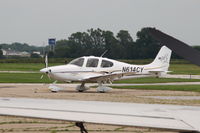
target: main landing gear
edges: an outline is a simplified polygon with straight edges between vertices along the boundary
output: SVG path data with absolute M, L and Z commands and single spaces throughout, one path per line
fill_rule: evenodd
M 96 88 L 97 92 L 104 93 L 109 91 L 113 89 L 112 88 L 105 86 L 104 86 L 102 82 L 98 82 L 98 87 Z M 57 92 L 61 90 L 63 90 L 63 88 L 56 86 L 56 82 L 58 81 L 56 81 L 51 84 L 50 85 L 48 88 L 52 91 L 50 92 Z M 90 87 L 85 86 L 85 82 L 82 82 L 82 84 L 77 86 L 76 89 L 78 92 L 83 92 L 90 89 L 88 88 Z
M 83 133 L 88 133 L 88 132 L 85 127 L 84 128 L 83 122 L 76 122 L 75 125 L 80 128 L 80 132 Z
M 77 91 L 82 92 L 83 92 L 89 89 L 90 88 L 85 86 L 85 82 L 82 82 L 82 84 L 77 86 L 76 89 Z
M 104 86 L 102 82 L 98 82 L 98 87 L 96 88 L 97 92 L 98 92 L 102 93 L 107 92 L 111 90 L 112 90 L 112 88 L 105 86 Z M 85 82 L 81 83 L 83 84 L 77 86 L 76 89 L 77 91 L 82 92 L 83 92 L 89 89 L 90 88 L 85 86 Z
M 98 82 L 97 92 L 104 93 L 109 91 L 113 89 L 109 87 L 103 85 L 102 82 Z

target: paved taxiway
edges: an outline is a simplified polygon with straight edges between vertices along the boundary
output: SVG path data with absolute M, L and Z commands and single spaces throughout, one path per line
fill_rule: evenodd
M 106 86 L 135 86 L 139 85 L 137 86 L 142 85 L 200 85 L 200 82 L 172 82 L 170 83 L 148 83 L 138 84 L 140 83 L 135 84 L 131 83 L 132 84 L 128 83 L 130 84 L 103 84 Z M 24 86 L 46 86 L 50 85 L 46 83 L 41 84 L 43 83 L 0 83 L 0 87 L 3 86 L 9 86 L 9 85 L 13 86 L 17 85 L 16 86 L 26 85 Z M 74 88 L 78 85 L 80 85 L 80 83 L 71 83 L 61 84 L 57 83 L 56 85 L 61 86 L 59 87 L 64 87 L 65 89 L 70 88 Z M 86 83 L 86 86 L 98 86 L 98 84 L 96 83 Z
M 200 100 L 200 96 L 142 96 L 145 98 L 149 98 L 160 99 L 173 100 Z

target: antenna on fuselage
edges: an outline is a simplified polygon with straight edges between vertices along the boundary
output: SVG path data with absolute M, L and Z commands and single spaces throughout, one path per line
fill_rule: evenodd
M 102 57 L 106 54 L 108 50 L 104 51 L 104 53 L 99 57 Z

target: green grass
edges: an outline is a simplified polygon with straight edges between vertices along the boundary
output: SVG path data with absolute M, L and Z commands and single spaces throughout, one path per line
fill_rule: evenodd
M 171 64 L 169 70 L 169 71 L 173 71 L 169 74 L 189 74 L 196 75 L 200 75 L 200 67 L 196 65 L 190 64 Z
M 0 71 L 30 71 L 39 72 L 37 73 L 0 73 L 0 83 L 47 83 L 52 82 L 45 76 L 44 75 L 44 79 L 40 80 L 41 74 L 39 71 L 41 68 L 44 68 L 44 64 L 40 63 L 0 63 Z M 196 82 L 200 81 L 200 80 L 196 79 L 184 79 L 158 78 L 154 78 L 150 77 L 152 78 L 140 78 L 132 79 L 117 81 L 114 83 L 157 83 L 176 82 Z M 171 75 L 172 74 L 199 74 L 200 76 L 200 67 L 197 66 L 192 64 L 171 64 L 170 67 L 169 71 L 172 71 Z M 61 65 L 57 63 L 52 63 L 48 65 L 50 66 Z
M 172 78 L 160 78 L 150 77 L 146 77 L 144 78 L 139 78 L 129 79 L 116 81 L 113 83 L 161 83 L 176 82 L 200 82 L 200 79 L 188 79 Z
M 142 85 L 140 86 L 112 86 L 112 88 L 128 89 L 135 89 L 150 90 L 166 90 L 181 91 L 191 91 L 200 92 L 200 85 Z
M 45 73 L 42 80 L 40 78 L 42 74 L 43 73 L 0 73 L 0 83 L 52 83 L 53 81 L 54 80 L 49 80 Z M 140 78 L 124 80 L 113 82 L 116 83 L 159 83 L 176 82 L 200 82 L 200 80 L 198 79 L 184 79 L 162 78 L 157 78 L 149 77 L 147 78 Z
M 40 78 L 42 74 L 38 73 L 0 73 L 0 83 L 51 83 L 54 81 L 52 80 L 51 80 L 45 75 L 44 74 L 43 79 L 40 79 Z
M 39 70 L 45 67 L 45 65 L 40 63 L 26 63 L 28 64 L 24 63 L 1 63 L 0 66 L 0 71 L 38 71 L 39 73 Z M 57 63 L 53 63 L 55 64 L 49 64 L 49 66 L 60 65 Z

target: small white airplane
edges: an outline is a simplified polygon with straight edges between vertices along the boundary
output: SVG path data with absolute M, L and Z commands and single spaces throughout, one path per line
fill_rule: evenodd
M 152 63 L 145 65 L 135 65 L 129 64 L 106 58 L 100 57 L 91 56 L 87 56 L 81 57 L 71 61 L 69 64 L 57 66 L 48 67 L 48 62 L 47 55 L 45 59 L 46 67 L 46 68 L 41 69 L 40 72 L 45 73 L 51 78 L 60 81 L 66 82 L 77 81 L 82 82 L 82 84 L 78 86 L 77 86 L 76 90 L 80 92 L 82 92 L 88 90 L 89 88 L 85 86 L 85 83 L 90 82 L 97 82 L 98 84 L 97 92 L 106 92 L 112 89 L 112 88 L 101 85 L 104 83 L 112 83 L 113 80 L 117 80 L 126 78 L 131 78 L 135 77 L 139 75 L 152 76 L 159 76 L 168 72 L 169 64 L 171 56 L 171 50 L 165 46 L 163 46 Z M 60 90 L 60 88 L 55 86 L 54 86 L 50 89 L 54 92 L 56 92 Z

